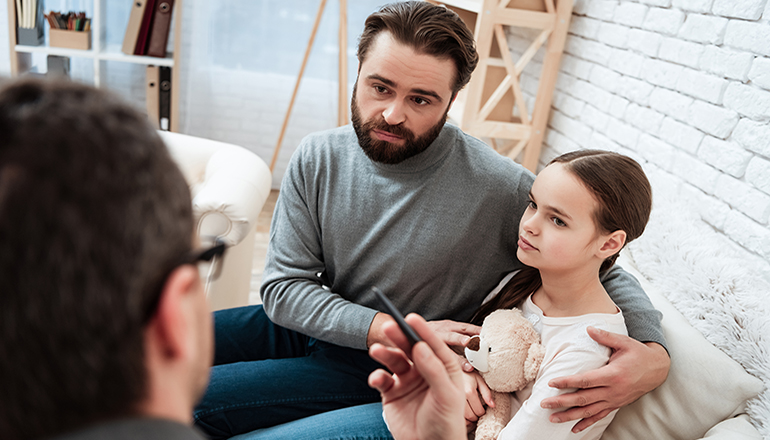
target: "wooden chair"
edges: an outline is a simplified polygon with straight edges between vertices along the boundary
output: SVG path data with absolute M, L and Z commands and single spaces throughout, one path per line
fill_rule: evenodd
M 537 167 L 562 54 L 572 13 L 573 0 L 427 0 L 432 3 L 445 5 L 459 14 L 474 33 L 480 59 L 479 64 L 466 88 L 460 92 L 449 117 L 466 132 L 472 135 L 491 139 L 493 147 L 501 153 L 515 159 L 523 153 L 522 165 L 535 173 Z M 543 45 L 547 45 L 533 110 L 530 116 L 520 85 L 520 74 Z M 505 25 L 540 30 L 539 34 L 518 60 L 514 60 L 505 35 Z M 499 147 L 497 140 L 505 140 Z

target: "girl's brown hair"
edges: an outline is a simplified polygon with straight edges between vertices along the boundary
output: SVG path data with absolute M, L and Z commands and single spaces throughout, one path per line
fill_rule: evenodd
M 639 237 L 643 232 L 649 219 L 652 203 L 652 191 L 648 180 L 640 165 L 631 158 L 617 153 L 600 150 L 578 150 L 558 156 L 548 164 L 560 163 L 577 177 L 593 195 L 599 206 L 593 213 L 594 222 L 601 233 L 609 233 L 621 230 L 626 232 L 626 240 L 624 245 Z M 495 310 L 515 307 L 542 286 L 539 270 L 525 265 L 503 288 L 497 296 L 481 306 L 472 319 L 472 323 L 480 325 L 488 314 Z M 607 259 L 600 266 L 600 272 L 612 267 L 620 251 Z

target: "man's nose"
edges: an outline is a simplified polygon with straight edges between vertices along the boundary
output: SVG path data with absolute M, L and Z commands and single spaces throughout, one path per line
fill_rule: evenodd
M 403 104 L 399 101 L 394 100 L 393 102 L 389 103 L 383 111 L 382 115 L 386 123 L 390 125 L 399 125 L 405 121 L 406 117 L 404 109 Z

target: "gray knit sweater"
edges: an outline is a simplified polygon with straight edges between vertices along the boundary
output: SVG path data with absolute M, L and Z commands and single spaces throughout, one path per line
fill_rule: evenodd
M 367 333 L 376 312 L 385 310 L 368 288 L 377 285 L 403 313 L 417 312 L 428 320 L 445 319 L 467 322 L 486 296 L 508 272 L 521 267 L 516 257 L 519 220 L 525 210 L 534 176 L 529 171 L 448 123 L 428 150 L 395 166 L 372 162 L 361 150 L 351 125 L 310 135 L 304 139 L 290 161 L 275 209 L 261 293 L 265 311 L 274 323 L 341 346 L 365 349 Z M 620 269 L 613 269 L 604 285 L 626 317 L 629 334 L 637 340 L 664 343 L 659 315 L 634 278 Z

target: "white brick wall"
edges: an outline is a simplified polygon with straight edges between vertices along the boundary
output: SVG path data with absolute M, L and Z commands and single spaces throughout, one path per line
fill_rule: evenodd
M 674 8 L 689 12 L 709 12 L 714 0 L 673 0 L 671 6 Z
M 770 90 L 770 58 L 758 57 L 754 61 L 748 74 L 748 79 L 754 84 L 767 90 Z
M 599 148 L 625 153 L 641 161 L 651 180 L 656 194 L 674 197 L 691 206 L 712 226 L 744 252 L 748 261 L 764 261 L 766 278 L 770 279 L 770 185 L 770 0 L 577 0 L 554 100 L 554 111 L 545 141 L 541 164 L 572 148 Z
M 715 14 L 727 17 L 740 18 L 750 20 L 758 20 L 762 14 L 766 1 L 767 0 L 715 0 L 712 11 Z
M 676 35 L 680 28 L 685 18 L 685 14 L 681 11 L 674 9 L 652 8 L 649 11 L 642 27 L 648 30 L 661 33 L 667 35 Z
M 724 44 L 730 47 L 746 51 L 764 55 L 770 55 L 770 26 L 765 22 L 751 22 L 739 20 L 730 20 L 727 26 L 724 42 Z
M 700 69 L 717 76 L 744 81 L 747 79 L 749 70 L 752 66 L 754 55 L 750 53 L 736 51 L 726 48 L 711 45 L 706 47 L 701 56 L 699 65 Z
M 697 14 L 688 14 L 684 24 L 679 31 L 678 36 L 687 40 L 703 43 L 721 44 L 728 21 L 726 18 Z
M 687 66 L 697 68 L 699 59 L 704 50 L 703 46 L 695 43 L 689 42 L 672 37 L 665 37 L 662 42 L 657 55 L 660 59 Z

